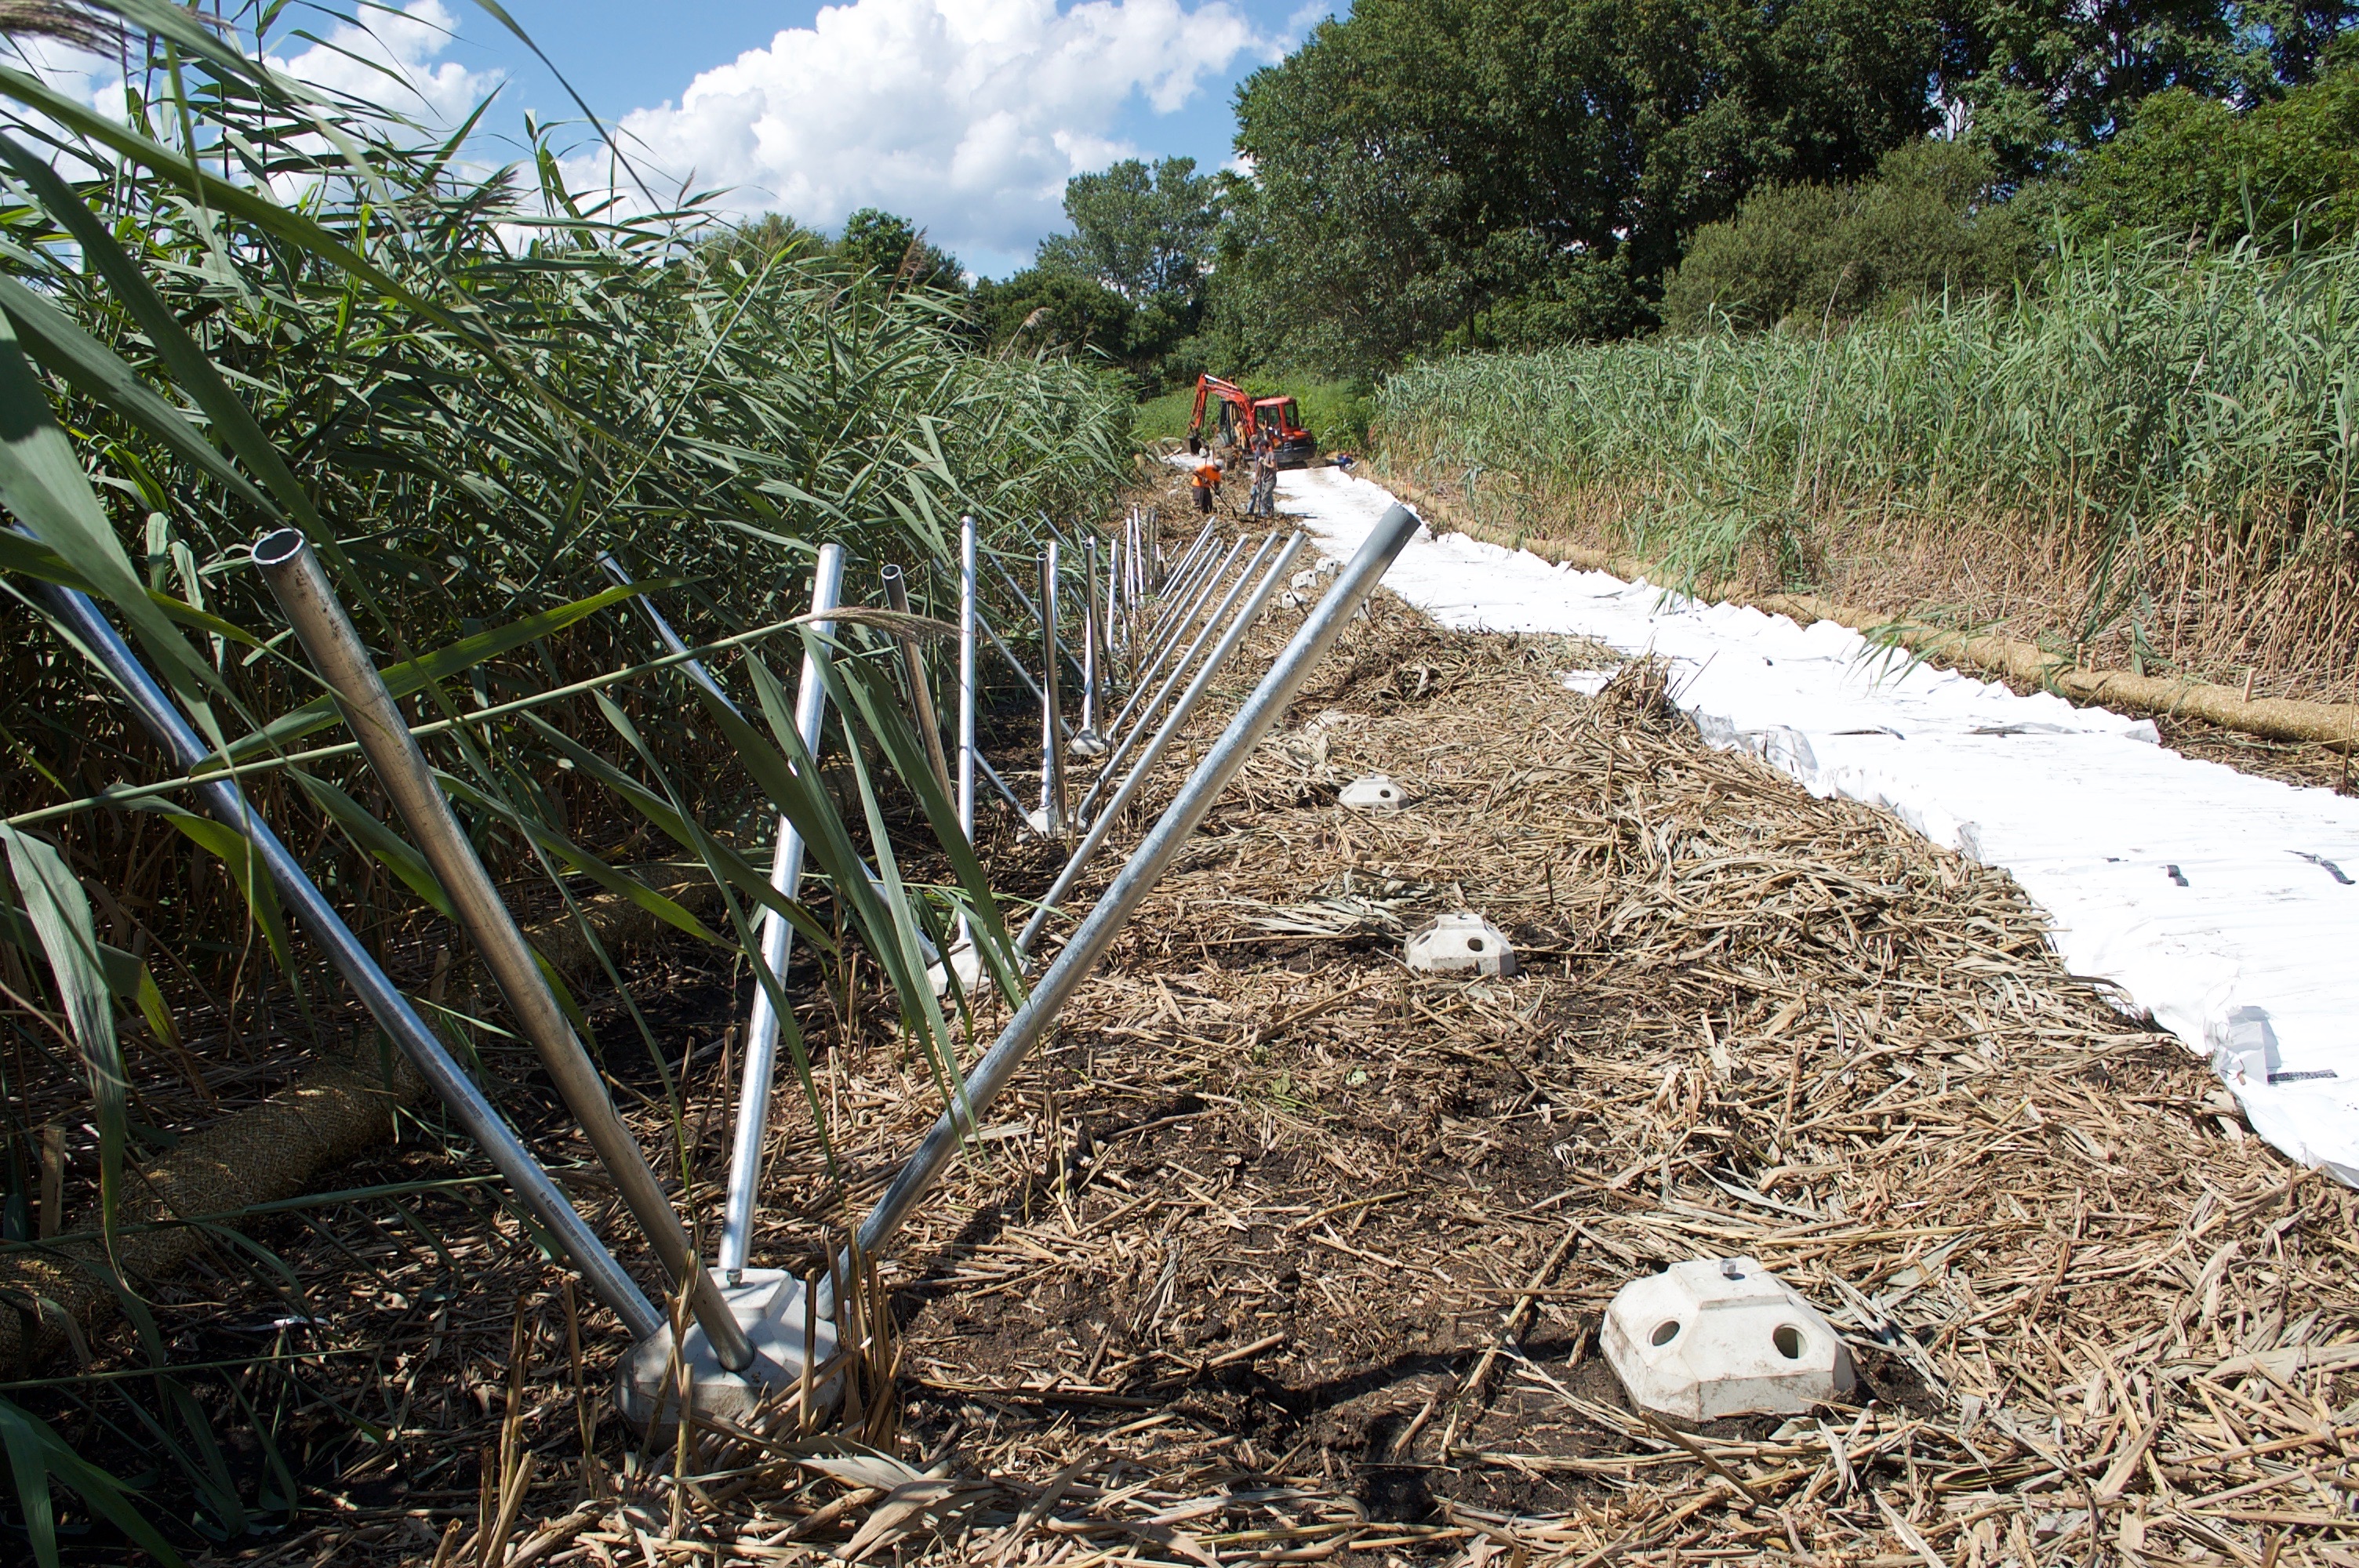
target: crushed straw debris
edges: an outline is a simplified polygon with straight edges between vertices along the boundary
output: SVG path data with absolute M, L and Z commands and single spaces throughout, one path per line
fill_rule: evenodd
M 213 1561 L 282 1563 L 1636 1563 L 1743 1560 L 1958 1568 L 2008 1562 L 2354 1563 L 2354 1197 L 2249 1137 L 2201 1065 L 2061 970 L 2017 889 L 1863 806 L 1811 799 L 1749 758 L 1704 750 L 1670 712 L 1658 667 L 1630 663 L 1593 698 L 1559 681 L 1611 656 L 1569 641 L 1446 633 L 1386 599 L 1348 634 L 912 1226 L 871 1295 L 861 1441 L 779 1422 L 642 1440 L 613 1418 L 601 1371 L 621 1347 L 610 1322 L 550 1289 L 505 1213 L 471 1192 L 438 1195 L 433 1234 L 375 1224 L 369 1239 L 281 1237 L 304 1278 L 350 1285 L 305 1348 L 369 1360 L 353 1396 L 392 1435 L 350 1454 L 336 1523 Z M 1598 1354 L 1598 1314 L 1623 1281 L 1669 1260 L 1753 1255 L 1806 1293 L 1848 1336 L 1862 1374 L 1857 1404 L 1672 1433 L 1630 1409 Z M 781 1115 L 759 1260 L 802 1266 L 872 1196 L 940 1101 L 925 1068 L 843 988 L 806 1004 L 844 1187 L 832 1183 L 803 1117 Z M 1475 982 L 1414 979 L 1398 959 L 1406 931 L 1459 907 L 1488 915 L 1516 945 L 1520 973 Z M 729 1120 L 727 1050 L 690 1052 L 683 1073 L 695 1203 L 714 1213 Z M 1300 614 L 1277 611 L 1193 738 L 1201 748 Z M 1408 786 L 1408 811 L 1361 816 L 1333 803 L 1340 784 L 1377 770 Z M 707 974 L 681 989 L 719 1002 L 690 1033 L 725 1028 L 726 987 Z M 1000 871 L 1038 855 L 1001 841 Z

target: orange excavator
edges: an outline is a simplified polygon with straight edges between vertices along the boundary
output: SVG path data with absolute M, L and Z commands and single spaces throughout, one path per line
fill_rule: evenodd
M 1188 449 L 1200 454 L 1204 447 L 1203 427 L 1208 401 L 1218 400 L 1217 439 L 1223 446 L 1251 448 L 1262 436 L 1270 438 L 1279 468 L 1301 468 L 1317 461 L 1317 444 L 1311 434 L 1299 424 L 1297 401 L 1291 396 L 1251 397 L 1243 388 L 1220 377 L 1200 375 L 1189 427 Z

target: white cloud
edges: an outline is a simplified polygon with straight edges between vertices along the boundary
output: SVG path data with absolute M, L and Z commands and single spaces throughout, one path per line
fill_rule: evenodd
M 364 101 L 432 128 L 454 127 L 501 83 L 501 71 L 473 72 L 452 61 L 434 62 L 451 43 L 457 18 L 441 0 L 411 0 L 398 10 L 375 7 L 364 12 L 366 27 L 344 21 L 296 54 L 269 54 L 266 63 L 273 70 L 308 83 L 331 98 Z M 27 67 L 56 90 L 113 116 L 124 112 L 122 65 L 114 56 L 70 49 L 50 39 L 11 40 Z
M 435 60 L 451 42 L 458 20 L 440 0 L 413 0 L 398 11 L 373 8 L 360 13 L 363 23 L 341 22 L 320 41 L 292 57 L 270 59 L 270 66 L 336 97 L 364 101 L 429 125 L 451 126 L 465 117 L 502 81 L 500 72 L 473 72 L 455 62 Z
M 722 204 L 743 213 L 776 209 L 805 222 L 829 227 L 864 205 L 900 211 L 927 226 L 933 242 L 962 254 L 1021 253 L 1060 222 L 1064 180 L 1136 151 L 1116 135 L 1117 121 L 1135 94 L 1159 114 L 1179 112 L 1244 57 L 1277 59 L 1285 40 L 1258 31 L 1228 0 L 1087 0 L 1060 10 L 1054 0 L 856 0 L 822 8 L 810 27 L 780 31 L 768 45 L 701 74 L 677 103 L 631 113 L 617 126 L 626 152 L 650 181 L 725 190 Z M 603 156 L 583 158 L 571 171 L 585 189 L 602 188 L 607 177 Z

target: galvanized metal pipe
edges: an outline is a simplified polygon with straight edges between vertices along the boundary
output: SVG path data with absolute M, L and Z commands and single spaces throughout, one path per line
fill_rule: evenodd
M 1151 655 L 1161 642 L 1170 637 L 1171 623 L 1183 610 L 1203 577 L 1220 559 L 1220 540 L 1212 540 L 1213 547 L 1196 557 L 1187 569 L 1172 574 L 1158 596 L 1151 600 L 1139 616 L 1147 629 L 1139 639 L 1139 647 Z
M 1099 542 L 1093 534 L 1084 540 L 1084 607 L 1083 626 L 1084 650 L 1084 685 L 1082 719 L 1082 731 L 1094 733 L 1101 702 L 1101 685 L 1104 677 L 1104 624 L 1101 612 Z
M 1227 577 L 1230 567 L 1243 551 L 1245 542 L 1242 537 L 1234 543 L 1216 568 L 1201 575 L 1201 585 L 1190 596 L 1186 610 L 1170 623 L 1169 634 L 1158 642 L 1121 712 L 1109 728 L 1118 737 L 1130 724 L 1132 714 L 1191 627 L 1197 624 L 1199 613 L 1221 582 Z
M 901 652 L 905 679 L 910 693 L 911 716 L 919 730 L 936 778 L 947 798 L 952 794 L 953 786 L 940 732 L 940 723 L 926 675 L 921 650 L 916 637 L 896 633 Z M 879 574 L 889 609 L 903 615 L 910 612 L 904 575 L 898 565 L 887 564 Z
M 674 1283 L 687 1286 L 692 1309 L 725 1367 L 734 1369 L 752 1364 L 753 1348 L 711 1278 L 697 1262 L 693 1243 L 606 1092 L 603 1077 L 560 1009 L 529 946 L 453 814 L 419 744 L 303 533 L 287 527 L 255 540 L 250 554 L 391 802 L 442 886 L 459 925 L 484 961 L 513 1016 Z
M 1090 826 L 1086 834 L 1038 904 L 1016 943 L 1018 953 L 1027 953 L 1043 930 L 1056 904 L 1073 885 L 1104 841 L 1173 739 L 1184 729 L 1214 678 L 1263 614 L 1283 577 L 1299 557 L 1309 538 L 1299 530 L 1287 540 L 1197 674 L 1096 816 L 1089 818 L 1087 801 L 1082 810 Z M 1111 757 L 1101 784 L 1120 759 Z
M 1144 645 L 1146 664 L 1150 669 L 1184 636 L 1194 617 L 1219 581 L 1236 560 L 1245 542 L 1242 535 L 1223 553 L 1216 550 L 1206 553 L 1178 586 L 1158 617 Z
M 975 755 L 975 762 L 980 771 L 1020 819 L 1026 816 L 1026 810 L 1016 792 L 993 766 L 985 756 L 978 751 Z
M 1177 559 L 1169 563 L 1159 584 L 1153 590 L 1159 595 L 1168 597 L 1180 578 L 1195 563 L 1199 556 L 1212 540 L 1215 530 L 1215 521 L 1209 519 L 1201 526 L 1199 533 Z
M 647 593 L 635 592 L 634 602 L 638 606 L 665 646 L 674 654 L 687 654 L 689 646 L 666 619 Z M 699 658 L 687 656 L 680 666 L 689 677 L 742 718 L 742 712 Z M 610 552 L 602 551 L 597 557 L 599 565 L 619 586 L 636 588 L 635 581 Z
M 1201 622 L 1200 617 L 1217 601 L 1214 597 L 1229 576 L 1231 566 L 1238 565 L 1247 541 L 1242 536 L 1232 545 L 1214 568 L 1198 574 L 1182 612 L 1170 619 L 1151 647 L 1123 708 L 1110 727 L 1110 733 L 1118 737 L 1137 726 L 1132 716 L 1147 691 Z
M 1217 606 L 1203 622 L 1186 651 L 1173 663 L 1167 676 L 1110 754 L 1078 809 L 1083 822 L 1091 821 L 1093 803 L 1104 792 L 1116 769 L 1154 720 L 1164 701 L 1188 675 L 1203 646 L 1229 619 L 1233 608 L 1253 585 L 1256 572 L 1280 541 L 1276 533 L 1267 535 Z M 1258 607 L 1249 607 L 1238 618 L 1258 613 Z M 1294 548 L 1289 545 L 1285 553 L 1290 556 Z
M 1044 661 L 1043 691 L 1041 811 L 1045 833 L 1054 838 L 1064 838 L 1069 831 L 1069 811 L 1063 760 L 1064 730 L 1060 714 L 1057 586 L 1058 547 L 1053 539 L 1039 558 L 1040 628 Z
M 575 1210 L 560 1189 L 388 978 L 234 781 L 225 777 L 196 784 L 193 791 L 210 816 L 247 840 L 282 897 L 386 1034 L 405 1053 L 505 1180 L 521 1205 L 547 1229 L 597 1298 L 616 1314 L 636 1339 L 661 1328 L 665 1317 Z M 91 599 L 73 589 L 42 584 L 37 589 L 123 690 L 143 725 L 182 773 L 192 773 L 217 760 Z
M 1108 542 L 1103 621 L 1108 661 L 1106 678 L 1109 688 L 1114 683 L 1119 654 L 1126 648 L 1126 630 L 1121 611 L 1123 575 L 1128 568 L 1127 541 L 1125 535 L 1118 535 Z
M 1387 512 L 1183 785 L 1174 801 L 1042 977 L 1023 1006 L 970 1075 L 962 1094 L 940 1117 L 863 1223 L 855 1239 L 863 1253 L 879 1255 L 953 1153 L 1080 987 L 1256 746 L 1291 704 L 1309 675 L 1332 648 L 1351 612 L 1375 585 L 1418 526 L 1416 516 L 1397 505 Z
M 719 1266 L 733 1284 L 741 1279 L 748 1262 L 779 1038 L 779 1020 L 768 989 L 757 978 L 748 1016 L 719 1253 Z M 815 622 L 813 644 L 807 644 L 799 680 L 795 727 L 806 752 L 817 758 L 827 701 L 815 643 L 833 632 L 833 621 Z M 799 832 L 784 815 L 779 816 L 770 885 L 788 900 L 799 896 L 805 847 Z M 783 990 L 794 932 L 785 915 L 766 907 L 758 934 L 759 958 Z M 839 605 L 845 557 L 841 545 L 821 545 L 814 568 L 811 613 L 823 615 Z
M 999 573 L 1002 580 L 1015 596 L 1026 613 L 1036 620 L 1041 615 L 1040 606 L 1034 596 L 1026 592 L 995 556 L 990 558 L 994 570 Z M 1076 674 L 1081 673 L 1079 665 L 1070 653 L 1062 654 L 1067 663 L 1071 664 Z M 1071 726 L 1064 726 L 1064 732 L 1070 736 Z M 1011 652 L 1008 656 L 1013 663 L 1016 657 Z M 1049 547 L 1053 550 L 1055 546 L 1053 540 Z M 1037 686 L 1033 688 L 1037 694 L 1040 689 Z M 1044 664 L 1051 662 L 1044 656 Z M 1008 652 L 1001 643 L 1003 653 Z
M 1201 573 L 1210 568 L 1219 557 L 1218 541 L 1212 534 L 1212 525 L 1208 524 L 1198 543 L 1167 578 L 1157 597 L 1157 607 L 1148 617 L 1145 643 L 1150 647 L 1166 634 L 1171 622 L 1195 587 Z
M 987 617 L 978 612 L 977 624 L 1011 670 L 1015 673 L 1037 702 L 1045 703 L 1048 699 L 1040 684 L 1034 680 L 1018 655 L 1009 646 L 991 624 Z M 1070 737 L 1071 728 L 1060 719 L 1060 733 Z
M 1217 536 L 1184 573 L 1175 576 L 1171 589 L 1151 628 L 1150 642 L 1159 641 L 1174 633 L 1180 613 L 1187 605 L 1190 599 L 1212 575 L 1223 569 L 1234 557 L 1223 556 Z

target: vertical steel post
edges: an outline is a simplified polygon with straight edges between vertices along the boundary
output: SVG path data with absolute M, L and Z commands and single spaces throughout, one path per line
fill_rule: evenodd
M 1041 812 L 1044 835 L 1062 838 L 1068 834 L 1068 816 L 1063 759 L 1057 589 L 1058 547 L 1053 538 L 1039 558 L 1038 574 L 1040 633 L 1044 665 L 1041 692 L 1043 704 Z
M 778 1049 L 779 1022 L 768 990 L 756 980 L 745 1033 L 740 1093 L 732 1146 L 719 1263 L 731 1284 L 739 1282 L 747 1265 L 760 1182 L 767 1114 Z M 807 646 L 799 675 L 795 725 L 808 752 L 817 758 L 827 698 L 815 648 Z M 799 831 L 783 814 L 778 819 L 770 885 L 788 900 L 799 895 L 805 846 Z M 791 947 L 792 926 L 783 915 L 766 907 L 759 931 L 759 957 L 783 991 Z M 841 545 L 822 544 L 814 567 L 812 614 L 823 614 L 839 605 L 845 557 Z M 834 622 L 821 620 L 810 631 L 814 640 L 832 634 Z
M 1076 754 L 1086 757 L 1103 753 L 1106 742 L 1098 730 L 1101 684 L 1103 674 L 1103 626 L 1100 619 L 1098 595 L 1099 577 L 1098 540 L 1093 533 L 1083 539 L 1082 608 L 1082 685 L 1081 723 L 1072 745 Z
M 961 828 L 972 845 L 974 833 L 977 676 L 976 622 L 978 614 L 977 529 L 972 514 L 961 518 L 959 689 L 957 806 Z
M 1107 543 L 1108 557 L 1103 614 L 1103 633 L 1108 658 L 1107 683 L 1109 690 L 1118 677 L 1115 674 L 1120 654 L 1126 645 L 1124 639 L 1125 629 L 1120 612 L 1122 576 L 1128 567 L 1126 541 L 1123 535 L 1118 534 Z

